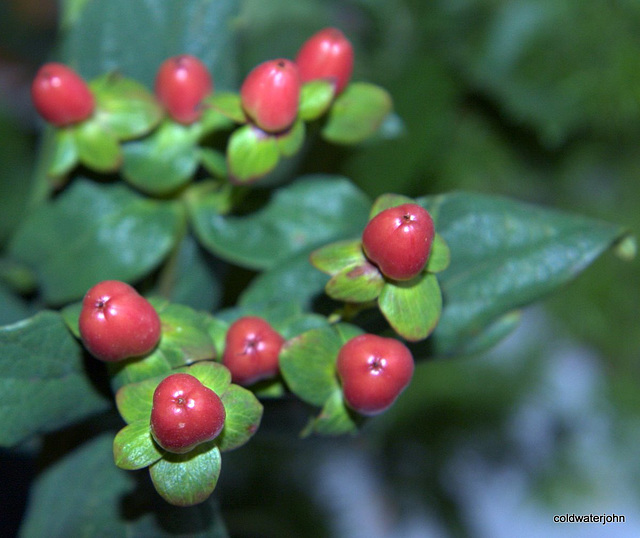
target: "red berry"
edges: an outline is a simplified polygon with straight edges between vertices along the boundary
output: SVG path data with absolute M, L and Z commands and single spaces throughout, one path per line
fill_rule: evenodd
M 384 210 L 371 219 L 364 230 L 362 238 L 364 252 L 371 262 L 375 264 L 386 277 L 395 280 L 408 280 L 419 274 L 424 268 L 428 260 L 435 234 L 433 221 L 429 213 L 423 208 L 416 204 L 409 203 Z
M 302 83 L 317 79 L 330 79 L 335 81 L 336 89 L 335 94 L 340 93 L 346 86 L 351 78 L 354 62 L 354 51 L 351 43 L 339 29 L 329 27 L 317 32 L 303 44 L 298 53 L 295 61 L 298 66 Z
M 184 373 L 177 373 L 168 376 L 158 384 L 154 392 L 150 423 L 152 435 L 158 444 L 164 449 L 171 452 L 180 454 L 188 452 L 200 444 L 214 439 L 220 434 L 225 424 L 226 414 L 224 406 L 219 396 L 212 390 L 204 385 L 194 376 Z
M 279 372 L 279 354 L 285 339 L 265 320 L 259 317 L 247 316 L 238 319 L 230 327 L 227 333 L 223 358 L 223 363 L 232 373 L 232 382 L 243 385 L 250 385 L 260 380 L 274 377 Z
M 124 282 L 111 280 L 101 282 L 90 289 L 83 299 L 79 322 L 79 329 L 85 347 L 98 359 L 109 362 L 117 361 L 146 354 L 154 348 L 158 342 L 161 334 L 161 323 L 158 315 L 153 306 L 132 287 Z
M 207 68 L 202 61 L 192 55 L 180 55 L 169 58 L 162 63 L 157 73 L 155 83 L 155 92 L 157 97 L 172 118 L 179 123 L 190 124 L 198 120 L 202 114 L 202 99 L 212 93 L 214 87 L 212 78 Z
M 60 127 L 71 125 L 85 120 L 91 116 L 95 107 L 94 97 L 85 81 L 71 68 L 63 64 L 52 62 L 41 66 L 32 82 L 31 91 L 32 100 L 37 111 L 45 120 L 54 125 Z
M 277 59 L 265 62 L 255 67 L 247 76 L 242 84 L 240 92 L 242 105 L 246 114 L 261 129 L 268 132 L 277 132 L 285 130 L 291 126 L 297 117 L 301 84 L 297 66 L 288 59 Z
M 373 415 L 383 412 L 392 405 L 399 395 L 408 385 L 412 377 L 414 369 L 413 357 L 407 347 L 396 339 L 382 337 L 371 334 L 363 334 L 350 340 L 340 348 L 337 360 L 337 369 L 342 385 L 345 401 L 354 410 L 365 415 Z

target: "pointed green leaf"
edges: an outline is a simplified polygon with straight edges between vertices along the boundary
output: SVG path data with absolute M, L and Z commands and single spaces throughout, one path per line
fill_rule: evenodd
M 247 267 L 261 269 L 272 267 L 296 253 L 336 240 L 359 235 L 366 224 L 370 203 L 367 197 L 347 180 L 339 177 L 318 175 L 300 177 L 291 184 L 277 190 L 266 205 L 258 211 L 244 216 L 230 216 L 219 214 L 216 205 L 206 197 L 194 198 L 189 202 L 190 216 L 197 236 L 205 247 L 225 260 Z
M 162 109 L 153 95 L 140 83 L 115 72 L 111 72 L 102 75 L 88 83 L 96 100 L 96 109 L 95 113 L 96 121 L 102 125 L 104 130 L 112 132 L 118 140 L 125 140 L 141 136 L 152 130 L 161 120 L 164 114 Z
M 250 183 L 265 175 L 276 167 L 280 157 L 280 153 L 276 137 L 265 132 L 252 125 L 245 125 L 235 130 L 229 141 L 227 149 L 227 165 L 231 180 L 235 183 L 240 184 Z
M 91 118 L 81 123 L 73 130 L 75 141 L 80 161 L 89 168 L 98 172 L 114 172 L 119 168 L 122 161 L 122 153 L 118 140 L 112 132 L 104 129 L 94 116 Z
M 114 438 L 113 447 L 115 465 L 124 470 L 134 470 L 143 468 L 151 465 L 159 460 L 163 456 L 163 452 L 153 440 L 150 428 L 150 421 L 148 419 L 133 422 L 121 429 Z
M 196 172 L 199 162 L 199 150 L 197 146 L 198 130 L 193 126 L 184 126 L 171 121 L 165 121 L 150 135 L 142 139 L 129 142 L 123 145 L 123 159 L 122 173 L 127 181 L 144 192 L 155 195 L 168 194 L 189 182 Z
M 218 446 L 221 451 L 227 451 L 235 449 L 245 444 L 255 433 L 259 427 L 263 411 L 263 406 L 252 392 L 235 384 L 230 386 L 222 395 L 222 401 L 224 405 L 226 413 L 225 425 L 223 430 L 220 435 L 216 440 Z
M 329 112 L 327 121 L 322 130 L 322 135 L 326 140 L 338 144 L 353 144 L 361 142 L 375 134 L 385 118 L 392 111 L 392 101 L 390 96 L 383 88 L 367 83 L 352 83 L 335 100 Z
M 327 284 L 325 288 L 327 295 L 336 300 L 357 303 L 364 303 L 375 300 L 379 295 L 385 284 L 385 280 L 377 267 L 365 260 L 360 264 L 347 267 L 332 277 Z
M 221 466 L 220 452 L 217 446 L 212 445 L 213 441 L 198 446 L 191 452 L 184 454 L 175 454 L 165 453 L 164 457 L 150 466 L 150 476 L 157 491 L 168 503 L 178 506 L 191 506 L 205 501 L 215 489 L 219 477 Z
M 442 309 L 442 296 L 436 276 L 429 273 L 423 273 L 410 281 L 399 282 L 389 281 L 383 287 L 378 300 L 380 310 L 394 330 L 405 339 L 411 341 L 417 341 L 427 338 L 433 331 L 440 317 Z
M 342 343 L 340 338 L 333 328 L 327 327 L 308 331 L 286 342 L 280 356 L 280 364 L 281 372 L 289 388 L 302 400 L 313 405 L 322 406 L 335 390 L 340 388 L 335 369 L 335 361 Z
M 14 324 L 0 327 L 0 391 L 3 396 L 0 402 L 0 446 L 12 446 L 34 434 L 53 430 L 67 426 L 98 412 L 108 409 L 110 403 L 96 389 L 85 373 L 82 348 L 66 327 L 60 315 L 50 311 L 43 311 L 33 317 Z
M 445 301 L 442 317 L 433 335 L 436 354 L 450 354 L 463 347 L 478 334 L 505 314 L 540 299 L 570 281 L 602 253 L 628 234 L 623 228 L 601 221 L 524 203 L 507 198 L 459 192 L 420 200 L 421 204 L 430 211 L 436 222 L 438 231 L 446 241 L 451 251 L 451 264 L 439 276 Z
M 46 301 L 58 304 L 80 299 L 91 286 L 102 280 L 117 279 L 131 282 L 143 277 L 160 263 L 176 242 L 183 220 L 181 206 L 174 202 L 148 200 L 121 184 L 98 184 L 89 180 L 76 179 L 60 196 L 41 206 L 28 217 L 17 231 L 9 248 L 12 256 L 30 266 L 37 272 Z
M 310 256 L 310 261 L 317 269 L 333 276 L 348 267 L 366 262 L 366 258 L 362 249 L 362 243 L 360 239 L 354 240 L 346 240 L 333 243 L 322 247 L 312 252 Z
M 303 84 L 300 95 L 299 116 L 303 121 L 312 121 L 319 118 L 328 110 L 332 103 L 335 92 L 335 85 L 331 82 L 326 80 L 318 79 Z
M 451 253 L 448 246 L 440 234 L 436 233 L 426 268 L 428 272 L 437 273 L 442 271 L 447 268 L 450 262 Z

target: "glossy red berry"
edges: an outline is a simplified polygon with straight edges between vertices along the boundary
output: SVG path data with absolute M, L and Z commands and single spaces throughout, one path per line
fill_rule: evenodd
M 370 334 L 364 334 L 351 339 L 343 345 L 339 352 L 336 365 L 346 403 L 354 410 L 365 415 L 375 415 L 388 409 L 410 382 L 414 369 L 414 360 L 408 348 L 398 340 Z
M 203 62 L 194 56 L 185 54 L 172 57 L 164 61 L 158 70 L 155 81 L 155 92 L 158 99 L 165 108 L 170 117 L 181 124 L 190 124 L 198 120 L 202 114 L 202 101 L 205 97 L 213 92 L 214 86 L 212 77 L 208 69 Z
M 83 299 L 81 312 L 79 318 L 79 329 L 83 343 L 90 353 L 98 359 L 109 362 L 117 361 L 146 354 L 156 346 L 161 334 L 161 321 L 154 307 L 131 286 L 123 282 L 111 280 L 101 282 L 90 289 Z
M 299 69 L 301 79 L 303 83 L 317 79 L 328 79 L 333 80 L 336 86 L 336 94 L 340 93 L 350 81 L 353 70 L 354 60 L 353 46 L 340 30 L 330 27 L 319 31 L 304 43 L 297 54 L 295 61 Z
M 375 264 L 386 277 L 395 280 L 408 280 L 419 274 L 424 268 L 428 260 L 435 235 L 434 223 L 429 213 L 418 204 L 408 203 L 381 211 L 366 225 L 362 238 L 364 252 L 371 262 Z
M 37 112 L 47 121 L 55 126 L 62 127 L 82 122 L 92 115 L 95 107 L 94 97 L 86 82 L 71 68 L 61 63 L 51 62 L 40 67 L 31 85 L 31 97 Z
M 158 444 L 167 451 L 179 454 L 189 452 L 200 444 L 215 439 L 221 432 L 224 427 L 226 416 L 225 408 L 219 396 L 194 376 L 186 373 L 177 373 L 169 376 L 160 382 L 154 392 L 150 421 L 151 433 Z
M 301 84 L 297 66 L 288 59 L 277 59 L 265 62 L 257 66 L 247 75 L 240 89 L 241 100 L 243 108 L 248 117 L 261 129 L 268 132 L 279 132 L 285 130 L 291 126 L 297 117 L 299 104 Z
M 247 316 L 238 319 L 230 326 L 226 336 L 225 348 L 223 356 L 223 363 L 232 373 L 232 382 L 243 385 L 250 385 L 260 380 L 277 376 L 279 369 L 279 354 L 285 339 L 264 319 L 254 316 Z

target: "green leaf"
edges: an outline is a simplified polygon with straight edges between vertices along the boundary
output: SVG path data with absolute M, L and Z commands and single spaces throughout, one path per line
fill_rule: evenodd
M 451 264 L 438 276 L 445 301 L 441 319 L 433 335 L 435 353 L 440 356 L 455 353 L 505 314 L 538 300 L 561 287 L 574 278 L 597 257 L 628 233 L 621 227 L 601 221 L 524 203 L 507 198 L 460 192 L 419 200 L 434 217 L 438 230 L 449 246 L 451 253 Z
M 346 179 L 332 176 L 315 175 L 301 177 L 291 184 L 277 190 L 267 204 L 257 212 L 242 217 L 219 214 L 215 200 L 211 201 L 207 198 L 193 200 L 190 204 L 191 219 L 197 236 L 206 248 L 226 260 L 248 268 L 265 269 L 274 267 L 294 254 L 332 241 L 360 234 L 366 223 L 370 203 L 367 197 Z
M 236 57 L 235 21 L 239 7 L 237 0 L 192 0 L 185 2 L 174 0 L 150 0 L 143 2 L 132 2 L 128 0 L 90 0 L 80 13 L 75 23 L 65 35 L 62 44 L 62 58 L 71 65 L 75 66 L 84 77 L 90 79 L 116 69 L 151 89 L 159 66 L 168 57 L 180 54 L 191 54 L 201 59 L 215 76 L 216 89 L 222 91 L 237 88 L 238 72 Z
M 122 160 L 122 153 L 118 140 L 112 132 L 104 129 L 94 116 L 93 117 L 79 124 L 73 129 L 74 139 L 78 153 L 79 160 L 85 165 L 92 170 L 104 173 L 116 171 L 120 167 Z
M 12 446 L 36 433 L 47 432 L 63 427 L 109 408 L 109 403 L 96 389 L 87 376 L 84 369 L 82 348 L 67 329 L 59 314 L 44 310 L 35 316 L 12 325 L 0 327 L 0 392 L 4 395 L 0 404 L 0 446 Z
M 361 142 L 372 136 L 378 130 L 384 119 L 392 111 L 392 100 L 388 93 L 380 87 L 366 83 L 352 83 L 335 100 L 330 110 L 327 121 L 322 130 L 322 137 L 332 143 L 349 145 Z
M 200 155 L 197 145 L 199 130 L 194 126 L 186 126 L 167 120 L 160 125 L 150 136 L 124 144 L 122 173 L 127 181 L 139 189 L 149 194 L 160 195 L 171 193 L 191 180 L 197 170 Z
M 336 274 L 330 279 L 325 288 L 327 295 L 336 300 L 357 303 L 364 303 L 375 300 L 380 294 L 385 284 L 385 280 L 377 267 L 365 260 L 357 265 L 348 266 Z
M 150 428 L 150 422 L 148 418 L 145 420 L 139 420 L 129 424 L 119 431 L 114 439 L 113 446 L 114 460 L 117 467 L 127 470 L 135 470 L 147 467 L 158 461 L 163 456 L 163 452 L 156 444 L 153 439 Z
M 151 488 L 140 487 L 133 474 L 120 469 L 113 464 L 113 434 L 107 433 L 93 439 L 51 464 L 37 477 L 31 490 L 29 502 L 20 532 L 22 538 L 93 536 L 126 536 L 132 538 L 189 536 L 195 538 L 228 538 L 218 505 L 212 500 L 191 508 L 174 507 L 164 502 Z M 64 487 L 61 495 L 61 483 Z
M 59 304 L 79 299 L 93 284 L 106 279 L 117 279 L 131 282 L 145 276 L 159 264 L 174 245 L 183 222 L 181 207 L 175 202 L 155 201 L 141 197 L 123 185 L 99 185 L 88 180 L 78 179 L 56 199 L 42 205 L 25 220 L 14 236 L 9 248 L 12 256 L 32 267 L 38 275 L 47 302 Z
M 244 125 L 234 131 L 230 138 L 227 148 L 227 167 L 232 181 L 237 184 L 244 184 L 252 182 L 267 174 L 275 168 L 280 158 L 280 153 L 276 137 L 265 132 L 252 125 Z
M 335 360 L 343 342 L 333 328 L 327 327 L 308 331 L 286 342 L 281 352 L 280 359 L 280 367 L 282 375 L 292 392 L 305 402 L 322 407 L 329 397 L 340 387 L 335 368 Z
M 309 263 L 309 253 L 304 251 L 288 259 L 271 269 L 260 274 L 252 280 L 239 297 L 239 305 L 246 305 L 281 301 L 283 297 L 296 302 L 305 310 L 311 309 L 316 296 L 322 295 L 328 278 Z
M 306 130 L 304 122 L 299 119 L 286 132 L 277 135 L 276 138 L 279 150 L 282 156 L 287 157 L 292 157 L 300 150 L 304 143 L 305 139 Z
M 303 84 L 300 95 L 299 116 L 303 121 L 312 121 L 317 119 L 324 114 L 328 110 L 332 103 L 335 92 L 335 84 L 326 80 L 318 79 Z
M 227 169 L 226 158 L 224 154 L 211 148 L 199 147 L 199 159 L 203 167 L 215 178 L 221 178 L 223 179 L 227 178 Z
M 88 83 L 96 100 L 95 120 L 102 125 L 104 130 L 109 131 L 115 135 L 118 140 L 126 140 L 141 136 L 152 130 L 161 120 L 164 114 L 153 94 L 137 81 L 124 77 L 119 73 L 111 72 L 102 75 Z
M 442 309 L 442 297 L 437 278 L 432 273 L 424 273 L 409 281 L 398 282 L 392 281 L 386 282 L 378 299 L 379 309 L 397 334 L 410 341 L 416 341 L 425 339 L 432 333 L 440 317 Z
M 252 392 L 235 384 L 230 386 L 222 395 L 222 401 L 224 405 L 226 413 L 225 425 L 223 430 L 220 435 L 216 440 L 218 446 L 221 451 L 227 451 L 235 449 L 245 444 L 255 433 L 259 427 L 263 411 L 263 407 Z
M 75 136 L 75 129 L 73 127 L 64 129 L 55 129 L 52 138 L 53 149 L 47 172 L 51 177 L 59 177 L 67 174 L 79 163 L 79 151 Z
M 437 273 L 442 271 L 449 266 L 451 255 L 449 247 L 440 234 L 436 233 L 427 264 L 426 270 L 431 273 Z
M 221 465 L 220 451 L 217 446 L 212 445 L 213 441 L 199 445 L 191 452 L 184 454 L 174 454 L 166 453 L 164 457 L 150 467 L 150 475 L 157 492 L 170 504 L 178 506 L 191 506 L 205 501 L 214 490 L 220 473 Z

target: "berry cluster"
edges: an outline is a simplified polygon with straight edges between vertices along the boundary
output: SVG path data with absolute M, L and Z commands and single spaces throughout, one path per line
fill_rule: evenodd
M 344 301 L 344 307 L 329 316 L 258 309 L 258 314 L 238 308 L 218 317 L 152 296 L 146 298 L 126 282 L 105 279 L 88 290 L 77 309 L 70 308 L 66 321 L 91 355 L 106 363 L 116 394 L 116 405 L 127 425 L 115 437 L 113 450 L 118 467 L 131 470 L 147 467 L 158 492 L 173 504 L 195 504 L 211 493 L 220 465 L 220 452 L 236 448 L 248 441 L 258 428 L 264 410 L 259 399 L 292 394 L 322 410 L 305 431 L 335 435 L 354 431 L 364 418 L 387 410 L 409 384 L 415 367 L 411 351 L 400 339 L 367 333 L 351 322 L 360 309 L 375 307 L 374 299 L 402 286 L 404 300 L 425 302 L 424 285 L 438 268 L 444 247 L 428 211 L 414 201 L 392 196 L 375 202 L 361 236 L 346 248 L 329 245 L 311 255 L 312 264 L 333 276 L 326 289 L 332 298 Z M 318 122 L 317 129 L 329 142 L 354 143 L 373 135 L 390 111 L 391 101 L 384 90 L 364 83 L 351 83 L 355 53 L 349 40 L 336 28 L 325 28 L 305 41 L 293 59 L 279 58 L 260 63 L 246 75 L 237 93 L 214 91 L 214 78 L 202 61 L 188 53 L 168 58 L 158 68 L 152 93 L 118 74 L 109 74 L 87 83 L 69 67 L 51 62 L 40 69 L 32 85 L 33 105 L 54 128 L 54 139 L 64 150 L 54 151 L 49 173 L 57 177 L 67 174 L 78 163 L 105 172 L 118 171 L 123 179 L 147 195 L 181 199 L 188 181 L 200 182 L 204 192 L 216 192 L 216 210 L 227 212 L 238 198 L 236 187 L 268 174 L 282 157 L 295 155 L 304 140 L 306 123 Z M 173 474 L 177 461 L 203 479 L 187 486 Z M 225 155 L 209 145 L 211 132 L 227 130 Z M 389 321 L 398 336 L 408 341 L 418 339 L 402 324 Z M 196 454 L 209 462 L 205 473 L 198 463 L 189 463 Z M 209 180 L 196 174 L 199 165 L 215 176 Z M 383 299 L 379 309 L 386 315 Z

